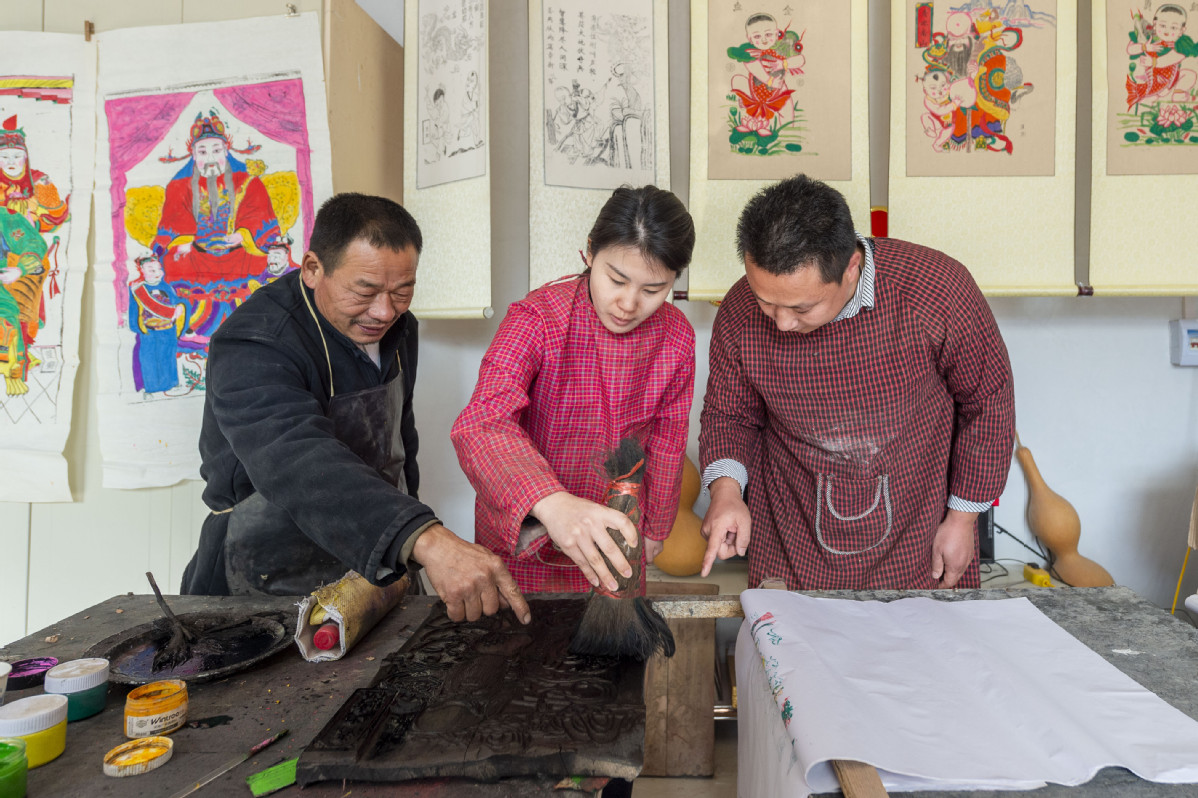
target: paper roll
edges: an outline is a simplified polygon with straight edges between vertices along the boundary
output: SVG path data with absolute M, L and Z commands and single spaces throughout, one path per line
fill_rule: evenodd
M 295 641 L 305 659 L 310 662 L 334 661 L 342 658 L 355 643 L 400 602 L 407 593 L 410 582 L 408 575 L 385 587 L 375 586 L 357 572 L 350 571 L 337 582 L 320 587 L 298 605 L 299 616 L 296 627 Z M 339 636 L 338 644 L 331 650 L 321 650 L 314 645 L 313 636 L 319 626 L 332 620 L 338 624 Z M 317 623 L 313 621 L 314 609 L 324 614 Z

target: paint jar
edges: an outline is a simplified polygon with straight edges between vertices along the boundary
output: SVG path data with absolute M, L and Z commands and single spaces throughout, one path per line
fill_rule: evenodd
M 18 738 L 0 738 L 0 798 L 25 798 L 27 786 L 27 775 L 28 765 L 26 757 L 26 746 L 24 741 Z
M 51 668 L 58 664 L 58 660 L 54 656 L 22 660 L 11 663 L 12 670 L 8 678 L 8 689 L 21 690 L 43 685 L 45 673 Z
M 36 768 L 58 757 L 65 749 L 67 714 L 67 697 L 60 695 L 39 695 L 14 701 L 0 708 L 0 737 L 12 737 L 22 739 L 26 747 L 25 752 L 29 769 Z
M 66 695 L 68 701 L 68 723 L 96 715 L 105 708 L 109 682 L 109 661 L 102 658 L 89 658 L 69 661 L 55 666 L 46 673 L 44 687 L 45 693 Z
M 11 664 L 4 662 L 0 662 L 0 705 L 3 705 L 4 696 L 6 689 L 8 677 L 11 670 Z
M 180 680 L 164 680 L 140 686 L 128 694 L 124 712 L 126 737 L 133 739 L 170 733 L 182 727 L 186 720 L 188 709 L 188 693 L 186 683 Z

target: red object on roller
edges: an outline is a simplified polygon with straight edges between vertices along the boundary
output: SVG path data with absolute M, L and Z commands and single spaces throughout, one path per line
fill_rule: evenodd
M 318 649 L 325 650 L 330 650 L 337 646 L 339 639 L 339 628 L 337 622 L 333 621 L 322 624 L 313 635 L 313 643 Z

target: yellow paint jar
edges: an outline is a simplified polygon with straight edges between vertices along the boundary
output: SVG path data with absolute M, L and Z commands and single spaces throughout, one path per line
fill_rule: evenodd
M 126 737 L 133 739 L 170 733 L 182 727 L 186 720 L 188 709 L 188 693 L 186 683 L 180 680 L 165 680 L 140 686 L 128 694 L 124 712 Z
M 32 769 L 51 761 L 63 753 L 65 746 L 68 702 L 65 696 L 45 694 L 19 700 L 0 707 L 0 737 L 15 737 L 25 741 L 28 768 Z

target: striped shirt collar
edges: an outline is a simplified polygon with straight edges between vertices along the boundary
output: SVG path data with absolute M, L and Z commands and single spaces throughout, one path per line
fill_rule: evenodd
M 834 322 L 850 318 L 856 315 L 863 309 L 872 310 L 875 305 L 875 267 L 872 241 L 857 232 L 856 236 L 864 251 L 864 263 L 854 295 L 832 321 Z

